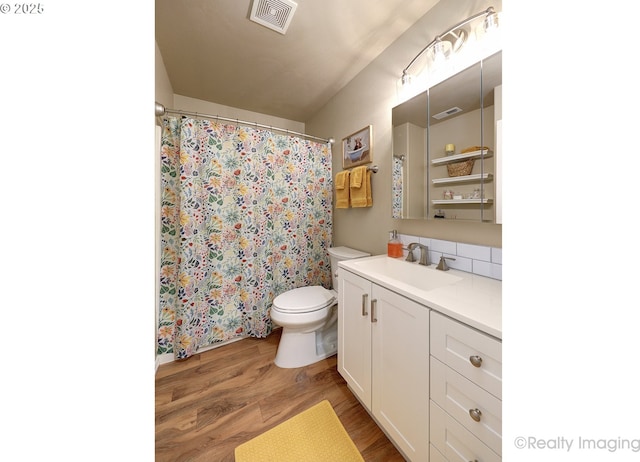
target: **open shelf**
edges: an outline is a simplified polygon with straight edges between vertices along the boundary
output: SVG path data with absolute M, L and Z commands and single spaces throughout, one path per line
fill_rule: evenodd
M 440 158 L 432 159 L 431 163 L 434 165 L 441 165 L 473 159 L 493 157 L 493 151 L 486 149 L 471 152 L 453 155 Z
M 480 182 L 481 180 L 485 182 L 493 180 L 493 174 L 489 173 L 482 174 L 477 174 L 460 176 L 456 177 L 437 178 L 431 180 L 434 185 L 449 184 L 457 183 L 476 182 Z
M 462 204 L 493 204 L 493 199 L 443 199 L 439 200 L 432 200 L 433 205 L 439 205 Z

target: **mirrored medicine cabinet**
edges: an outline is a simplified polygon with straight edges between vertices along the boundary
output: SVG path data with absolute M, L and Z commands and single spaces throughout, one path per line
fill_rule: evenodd
M 393 218 L 467 221 L 472 222 L 501 223 L 501 180 L 502 72 L 502 52 L 498 52 L 451 77 L 392 109 L 393 139 L 392 174 Z

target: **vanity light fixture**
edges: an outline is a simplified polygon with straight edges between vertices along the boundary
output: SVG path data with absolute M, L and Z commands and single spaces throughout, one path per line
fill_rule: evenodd
M 434 64 L 440 63 L 449 58 L 453 48 L 451 42 L 446 40 L 442 40 L 438 37 L 437 41 L 433 45 L 429 51 L 432 60 Z
M 483 25 L 485 31 L 487 31 L 495 29 L 499 27 L 499 20 L 498 15 L 494 10 L 494 12 L 487 14 L 484 20 Z
M 461 28 L 453 31 L 449 33 L 453 38 L 452 52 L 458 52 L 462 47 L 462 46 L 466 41 L 468 37 L 468 32 L 466 28 Z
M 492 6 L 483 11 L 473 15 L 451 27 L 446 31 L 438 35 L 413 58 L 407 66 L 403 69 L 401 78 L 402 86 L 411 83 L 411 76 L 408 72 L 409 69 L 425 52 L 429 51 L 430 58 L 435 63 L 447 59 L 451 54 L 459 51 L 467 40 L 469 33 L 465 26 L 476 19 L 484 16 L 483 25 L 485 32 L 498 27 L 498 15 Z M 446 38 L 449 35 L 451 39 Z

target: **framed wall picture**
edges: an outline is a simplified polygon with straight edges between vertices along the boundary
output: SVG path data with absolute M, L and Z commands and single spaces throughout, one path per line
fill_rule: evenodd
M 373 161 L 372 156 L 372 126 L 370 125 L 348 136 L 342 140 L 343 169 L 346 169 L 360 165 L 370 163 Z

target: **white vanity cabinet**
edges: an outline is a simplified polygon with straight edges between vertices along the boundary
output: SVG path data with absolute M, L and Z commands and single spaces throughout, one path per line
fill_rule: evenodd
M 338 370 L 352 391 L 407 460 L 414 462 L 474 461 L 500 462 L 502 452 L 502 374 L 501 281 L 455 270 L 445 272 L 414 263 L 381 255 L 339 262 L 339 291 L 338 318 Z
M 339 268 L 338 369 L 350 388 L 404 455 L 412 461 L 429 461 L 429 309 L 407 298 L 344 269 Z
M 502 431 L 502 346 L 500 340 L 432 310 L 430 322 L 431 327 L 430 338 L 430 412 L 430 451 L 432 460 L 461 461 L 477 460 L 486 461 L 501 461 Z

